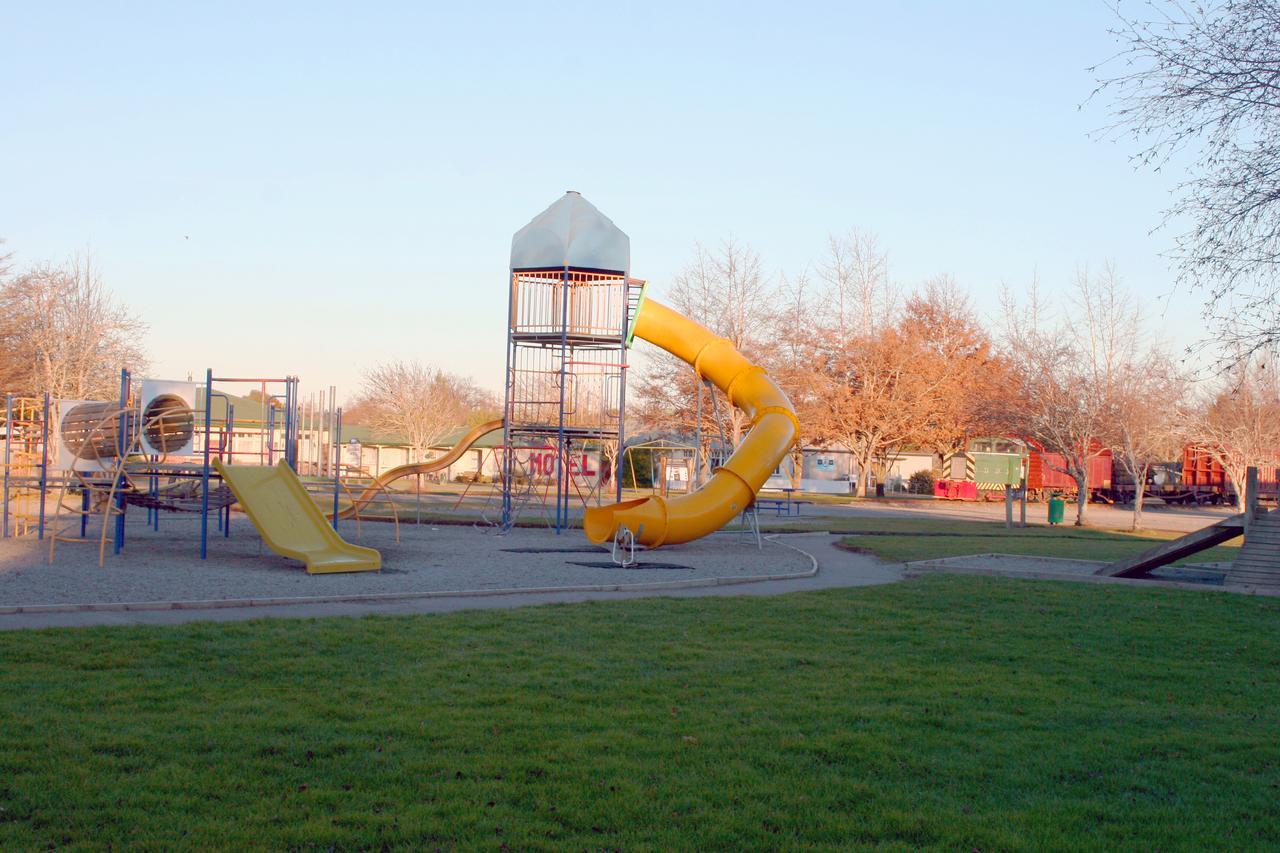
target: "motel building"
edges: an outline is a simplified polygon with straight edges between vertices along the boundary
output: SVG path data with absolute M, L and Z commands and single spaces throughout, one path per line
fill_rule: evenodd
M 810 447 L 803 449 L 799 489 L 806 492 L 838 494 L 852 494 L 857 487 L 858 471 L 852 454 L 841 447 Z M 886 493 L 906 492 L 909 478 L 918 471 L 932 471 L 935 466 L 935 455 L 927 451 L 900 451 L 890 460 L 883 484 Z M 795 485 L 793 458 L 789 454 L 782 461 L 765 484 L 766 489 L 790 489 Z
M 334 444 L 339 445 L 344 475 L 374 477 L 415 460 L 402 437 L 377 432 L 364 424 L 343 424 L 339 430 L 334 419 L 323 417 L 303 422 L 299 431 L 299 472 L 305 476 L 330 476 Z M 216 435 L 214 448 L 241 464 L 268 464 L 268 458 L 277 458 L 285 436 L 277 421 L 270 430 L 262 406 L 248 398 L 233 398 L 236 408 L 236 422 L 230 435 Z M 803 467 L 798 484 L 801 491 L 849 495 L 857 486 L 857 467 L 850 452 L 842 448 L 807 446 L 803 452 Z M 452 465 L 425 477 L 435 483 L 467 482 L 477 478 L 489 483 L 501 473 L 501 431 L 483 436 Z M 884 484 L 886 493 L 906 492 L 909 476 L 918 471 L 935 469 L 937 457 L 927 451 L 899 451 L 890 462 Z M 600 450 L 587 448 L 569 455 L 570 472 L 583 488 L 592 488 L 603 474 Z M 554 479 L 558 462 L 553 448 L 522 448 L 517 467 L 537 478 Z M 767 489 L 793 489 L 792 459 L 789 455 L 781 462 L 763 487 Z M 470 430 L 462 426 L 433 445 L 427 453 L 427 459 L 444 455 Z M 688 447 L 690 460 L 685 462 L 687 482 L 671 484 L 678 493 L 692 487 L 691 443 L 670 437 L 673 446 Z M 712 467 L 720 465 L 728 453 L 712 452 Z M 657 476 L 682 476 L 665 470 Z M 640 447 L 653 442 L 640 439 Z
M 395 437 L 376 434 L 366 426 L 356 426 L 343 430 L 342 465 L 354 474 L 357 470 L 370 477 L 376 477 L 387 471 L 414 461 L 409 447 Z M 430 482 L 440 483 L 481 481 L 492 482 L 501 472 L 502 431 L 495 431 L 479 438 L 452 466 L 425 476 Z M 516 470 L 538 479 L 555 480 L 559 463 L 554 447 L 518 448 Z M 569 454 L 568 463 L 569 472 L 581 487 L 590 488 L 600 479 L 603 470 L 601 454 L 598 449 L 584 449 Z M 468 432 L 470 428 L 460 428 L 431 446 L 426 455 L 426 460 L 444 455 Z

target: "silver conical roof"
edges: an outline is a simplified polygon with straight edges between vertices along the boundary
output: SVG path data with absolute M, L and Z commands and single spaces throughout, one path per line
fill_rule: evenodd
M 512 239 L 511 269 L 574 267 L 626 273 L 629 268 L 629 237 L 578 192 L 569 191 L 516 233 Z

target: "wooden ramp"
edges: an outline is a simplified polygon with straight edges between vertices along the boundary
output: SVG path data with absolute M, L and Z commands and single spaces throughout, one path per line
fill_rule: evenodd
M 1244 544 L 1232 566 L 1225 574 L 1224 583 L 1250 586 L 1260 591 L 1280 592 L 1280 508 L 1256 516 L 1247 529 Z
M 1105 576 L 1131 578 L 1148 578 L 1152 570 L 1238 537 L 1244 532 L 1244 515 L 1236 515 L 1177 539 L 1162 543 L 1133 557 L 1110 564 L 1099 569 L 1095 574 Z

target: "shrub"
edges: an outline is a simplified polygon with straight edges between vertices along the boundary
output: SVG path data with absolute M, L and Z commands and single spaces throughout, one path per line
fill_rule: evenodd
M 928 470 L 921 470 L 913 473 L 908 480 L 908 491 L 913 494 L 930 495 L 934 494 L 935 479 L 934 474 Z

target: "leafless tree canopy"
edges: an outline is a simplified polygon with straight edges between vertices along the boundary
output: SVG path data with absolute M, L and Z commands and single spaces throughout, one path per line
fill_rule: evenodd
M 853 334 L 870 335 L 892 321 L 898 306 L 898 295 L 889 278 L 889 257 L 875 233 L 854 227 L 845 235 L 828 235 L 826 255 L 819 267 L 819 273 L 827 289 L 824 301 L 833 309 L 830 324 L 835 332 L 843 336 Z
M 670 296 L 673 306 L 728 340 L 741 351 L 752 352 L 762 331 L 761 319 L 769 309 L 772 293 L 758 254 L 731 237 L 723 241 L 714 252 L 698 244 L 693 259 L 676 277 Z
M 872 472 L 882 471 L 898 451 L 910 446 L 962 446 L 968 437 L 995 428 L 989 418 L 993 389 L 1008 386 L 1000 377 L 1005 367 L 954 280 L 940 276 L 901 304 L 888 274 L 888 255 L 871 232 L 853 231 L 848 236 L 829 239 L 815 285 L 806 271 L 769 281 L 754 250 L 728 240 L 714 254 L 700 247 L 671 292 L 675 307 L 707 325 L 771 371 L 798 409 L 803 443 L 841 446 L 854 454 L 863 490 L 870 489 Z M 646 426 L 691 435 L 700 428 L 705 439 L 720 437 L 713 410 L 726 416 L 728 441 L 735 445 L 748 425 L 740 413 L 706 390 L 699 408 L 697 382 L 687 365 L 660 354 L 638 389 Z M 799 478 L 801 457 L 796 453 L 793 477 Z
M 888 270 L 888 258 L 871 235 L 855 231 L 856 239 L 830 241 L 815 283 L 806 270 L 769 281 L 755 252 L 729 241 L 715 254 L 700 248 L 672 291 L 675 307 L 728 337 L 770 371 L 792 400 L 800 417 L 802 445 L 841 448 L 852 454 L 859 480 L 856 490 L 865 494 L 901 450 L 928 449 L 940 456 L 965 451 L 974 438 L 1020 437 L 1061 461 L 1043 460 L 1076 480 L 1077 524 L 1085 524 L 1090 493 L 1110 484 L 1090 481 L 1093 460 L 1111 451 L 1113 476 L 1127 472 L 1134 486 L 1133 528 L 1141 528 L 1145 486 L 1156 463 L 1178 461 L 1186 444 L 1201 446 L 1222 464 L 1240 494 L 1246 466 L 1280 462 L 1280 396 L 1274 363 L 1263 368 L 1257 355 L 1242 359 L 1203 402 L 1166 346 L 1150 334 L 1139 306 L 1112 263 L 1079 268 L 1060 300 L 1045 301 L 1035 278 L 1023 294 L 1005 293 L 1002 335 L 994 340 L 958 283 L 950 275 L 933 276 L 899 300 L 897 286 L 850 259 L 874 257 L 873 270 Z M 645 426 L 690 436 L 701 427 L 705 439 L 719 436 L 707 395 L 698 421 L 698 383 L 686 364 L 660 357 L 637 390 Z M 730 443 L 736 444 L 747 425 L 736 411 Z M 795 453 L 792 479 L 798 487 L 803 457 Z M 718 397 L 722 414 L 730 407 Z
M 375 429 L 402 437 L 409 446 L 415 461 L 424 459 L 427 450 L 460 427 L 476 423 L 481 418 L 495 416 L 499 407 L 492 395 L 476 386 L 472 380 L 412 361 L 396 361 L 381 364 L 365 372 L 361 392 L 353 407 L 363 414 Z
M 113 297 L 86 256 L 61 265 L 42 264 L 13 276 L 5 276 L 0 268 L 0 387 L 11 393 L 33 395 L 45 393 L 65 398 L 109 398 L 118 394 L 120 368 L 140 370 L 146 365 L 142 343 L 146 326 Z
M 1223 469 L 1232 482 L 1243 504 L 1247 498 L 1245 487 L 1248 466 L 1270 466 L 1280 464 L 1280 379 L 1274 362 L 1269 364 L 1259 359 L 1239 362 L 1215 387 L 1206 391 L 1201 407 L 1190 422 L 1190 435 Z
M 1119 26 L 1113 31 L 1122 48 L 1118 56 L 1096 69 L 1103 77 L 1098 91 L 1113 96 L 1114 132 L 1131 136 L 1140 146 L 1136 161 L 1160 169 L 1181 151 L 1195 161 L 1168 218 L 1191 221 L 1190 229 L 1178 237 L 1178 258 L 1183 281 L 1207 290 L 1207 314 L 1230 352 L 1248 354 L 1280 343 L 1280 143 L 1280 3 L 1275 0 L 1232 0 L 1206 4 L 1173 0 L 1154 0 L 1142 6 L 1142 14 L 1130 14 L 1115 5 Z
M 691 262 L 677 275 L 669 297 L 674 308 L 732 342 L 737 349 L 757 358 L 768 345 L 768 327 L 774 295 L 757 253 L 732 238 L 724 240 L 714 251 L 698 244 Z M 717 390 L 702 388 L 687 364 L 664 353 L 654 353 L 649 368 L 639 381 L 640 421 L 646 428 L 675 429 L 692 435 L 700 427 L 706 440 L 701 451 L 705 465 L 711 441 L 723 427 L 727 440 L 736 445 L 747 425 L 743 413 L 729 405 Z M 699 410 L 698 397 L 701 392 L 703 405 Z

